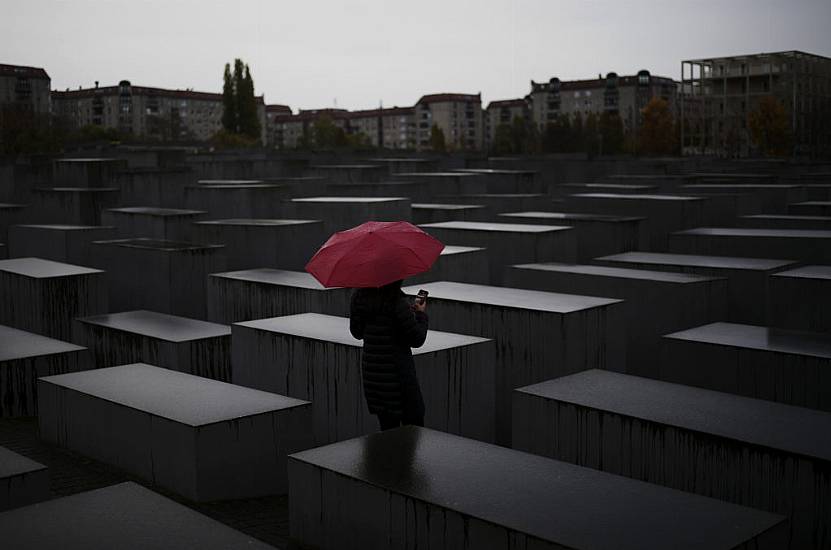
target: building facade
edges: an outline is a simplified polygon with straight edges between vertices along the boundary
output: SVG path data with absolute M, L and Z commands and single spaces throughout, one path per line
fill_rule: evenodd
M 222 94 L 135 86 L 126 80 L 120 82 L 118 86 L 98 87 L 60 92 L 52 92 L 53 113 L 74 127 L 95 126 L 112 129 L 138 137 L 166 141 L 207 141 L 222 128 Z M 265 143 L 267 136 L 266 112 L 263 97 L 256 97 L 261 130 L 261 140 Z
M 682 103 L 681 107 L 682 151 L 688 154 L 712 154 L 732 156 L 748 156 L 758 153 L 752 141 L 748 124 L 748 116 L 757 109 L 763 97 L 774 97 L 786 110 L 794 155 L 831 157 L 831 58 L 798 51 L 779 52 L 690 60 L 682 61 Z
M 678 91 L 678 83 L 670 78 L 651 75 L 650 71 L 642 70 L 635 75 L 621 76 L 613 72 L 597 79 L 562 81 L 555 77 L 544 83 L 531 82 L 531 91 L 527 98 L 531 118 L 542 131 L 548 122 L 553 122 L 563 115 L 574 117 L 579 113 L 584 119 L 590 114 L 598 116 L 606 112 L 619 115 L 623 123 L 625 132 L 637 133 L 641 120 L 641 111 L 653 97 L 659 97 L 667 101 L 672 112 L 676 110 Z
M 50 95 L 51 81 L 49 76 L 44 69 L 32 67 L 0 64 L 0 108 L 6 108 L 10 107 L 40 114 L 50 114 Z
M 493 145 L 496 133 L 496 129 L 503 124 L 510 125 L 515 118 L 521 118 L 527 120 L 530 112 L 528 104 L 525 99 L 511 99 L 490 102 L 484 112 L 484 147 L 489 150 Z
M 443 131 L 445 138 L 445 143 L 448 150 L 474 150 L 483 148 L 483 117 L 481 105 L 481 95 L 446 93 L 422 96 L 415 107 L 416 145 L 416 150 L 427 150 L 431 148 L 430 141 L 431 129 L 434 124 Z
M 356 111 L 350 112 L 348 116 L 348 132 L 352 134 L 360 133 L 367 136 L 369 144 L 375 147 L 389 149 L 414 149 L 416 140 L 415 125 L 415 109 L 411 107 L 393 107 L 393 108 Z

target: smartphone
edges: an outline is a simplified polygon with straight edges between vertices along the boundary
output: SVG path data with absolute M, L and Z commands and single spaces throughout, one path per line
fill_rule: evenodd
M 429 294 L 429 292 L 423 289 L 420 289 L 415 299 L 415 303 L 419 305 L 421 305 L 425 303 Z

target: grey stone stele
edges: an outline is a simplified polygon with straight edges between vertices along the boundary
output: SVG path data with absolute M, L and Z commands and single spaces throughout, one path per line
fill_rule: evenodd
M 450 281 L 480 284 L 487 284 L 490 279 L 489 274 L 489 258 L 487 249 L 480 247 L 473 247 L 446 245 L 439 257 L 429 270 L 406 279 L 405 284 L 412 285 L 433 281 Z
M 831 216 L 808 216 L 786 215 L 764 214 L 758 214 L 739 217 L 736 221 L 738 227 L 781 229 L 806 229 L 831 230 Z
M 3 534 L 3 544 L 10 548 L 25 550 L 165 550 L 173 548 L 197 548 L 205 550 L 226 550 L 232 548 L 244 548 L 252 550 L 274 550 L 272 547 L 132 482 L 127 482 L 0 513 L 0 530 Z
M 33 189 L 33 201 L 34 207 L 39 213 L 39 220 L 48 223 L 63 223 L 85 225 L 101 225 L 100 212 L 105 209 L 116 206 L 119 200 L 119 189 L 115 187 L 80 188 L 51 187 Z
M 412 212 L 412 223 L 417 224 L 435 223 L 447 221 L 456 221 L 460 220 L 467 221 L 488 219 L 489 215 L 489 207 L 479 204 L 462 204 L 421 202 L 411 204 Z
M 409 221 L 411 217 L 410 199 L 402 197 L 358 197 L 336 196 L 293 198 L 286 205 L 287 215 L 295 218 L 323 220 L 325 233 L 330 234 L 357 226 L 367 221 Z
M 831 332 L 831 271 L 831 266 L 809 265 L 777 273 L 769 277 L 767 324 L 774 327 L 814 332 Z
M 144 362 L 182 372 L 222 381 L 231 381 L 230 356 L 230 327 L 223 325 L 149 311 L 138 310 L 75 319 L 73 342 L 83 342 L 89 348 L 93 365 L 98 368 L 136 362 Z
M 599 370 L 591 370 L 515 390 L 513 448 L 597 469 L 788 516 L 789 548 L 824 548 L 831 544 L 831 437 L 831 413 Z
M 754 258 L 775 257 L 799 259 L 804 262 L 831 263 L 831 230 L 734 228 L 726 227 L 699 227 L 670 235 L 670 250 L 674 252 L 712 255 L 741 256 Z
M 206 211 L 164 208 L 153 206 L 134 206 L 108 209 L 102 212 L 101 216 L 102 224 L 116 227 L 120 238 L 143 237 L 164 240 L 189 241 L 193 237 L 192 223 L 207 215 Z
M 185 188 L 185 207 L 209 212 L 212 217 L 225 218 L 257 218 L 264 219 L 281 217 L 282 209 L 281 202 L 290 198 L 291 194 L 291 187 L 287 185 L 258 182 L 249 184 L 205 185 L 190 185 Z
M 63 340 L 70 340 L 72 335 L 72 321 L 76 317 L 98 314 L 107 311 L 106 275 L 103 271 L 37 258 L 17 258 L 0 261 L 0 294 L 3 298 L 0 302 L 0 323 L 10 326 Z
M 728 282 L 727 313 L 725 320 L 741 323 L 766 324 L 766 299 L 771 275 L 795 265 L 796 261 L 785 259 L 750 258 L 739 257 L 640 252 L 627 252 L 619 254 L 596 258 L 593 264 L 651 270 L 681 272 L 713 277 L 726 277 Z
M 308 402 L 139 363 L 41 378 L 38 383 L 39 419 L 40 436 L 47 441 L 113 465 L 194 501 L 250 498 L 287 492 L 285 455 L 312 447 L 311 426 L 311 408 Z
M 812 333 L 750 325 L 719 322 L 689 329 L 664 336 L 664 350 L 659 377 L 663 380 L 799 406 L 831 411 L 831 335 L 825 333 Z
M 457 172 L 473 174 L 479 177 L 486 182 L 487 193 L 540 193 L 543 189 L 543 184 L 536 171 L 528 170 L 513 170 L 503 169 L 473 168 L 471 169 L 456 169 Z
M 362 549 L 418 547 L 479 550 L 516 549 L 638 549 L 779 549 L 786 538 L 786 524 L 782 516 L 601 472 L 428 429 L 407 426 L 299 453 L 289 457 L 290 493 L 290 530 L 295 539 L 321 549 Z
M 577 247 L 576 233 L 570 226 L 449 221 L 422 225 L 422 229 L 442 241 L 456 245 L 484 247 L 488 250 L 490 278 L 490 283 L 500 285 L 504 280 L 504 270 L 507 265 L 522 263 L 553 261 L 572 262 L 576 261 Z
M 0 324 L 0 410 L 0 417 L 16 417 L 35 416 L 37 412 L 37 379 L 41 377 L 78 371 L 89 367 L 89 354 L 87 348 L 59 340 L 9 327 Z
M 0 445 L 0 512 L 14 508 L 28 505 L 48 499 L 50 495 L 49 482 L 49 472 L 47 467 L 41 464 L 16 453 Z
M 430 172 L 416 173 L 404 172 L 402 173 L 394 173 L 391 178 L 401 180 L 424 181 L 428 183 L 429 187 L 429 196 L 434 197 L 444 194 L 462 195 L 487 193 L 487 183 L 480 175 L 455 172 Z
M 663 333 L 722 319 L 726 316 L 727 280 L 695 275 L 578 264 L 543 263 L 510 266 L 506 274 L 506 283 L 511 287 L 594 296 L 601 295 L 622 300 L 627 319 L 624 329 L 627 335 L 626 350 L 626 372 L 645 376 L 657 376 Z
M 92 266 L 90 250 L 92 241 L 111 239 L 116 237 L 116 228 L 108 226 L 91 226 L 60 224 L 28 224 L 9 227 L 9 257 L 35 257 L 86 266 Z
M 249 320 L 311 312 L 342 316 L 349 313 L 349 302 L 352 290 L 347 288 L 325 288 L 308 272 L 264 268 L 212 274 L 208 277 L 207 295 L 208 320 L 220 323 L 230 323 Z
M 312 401 L 315 444 L 324 444 L 378 431 L 378 418 L 370 414 L 364 397 L 361 370 L 361 342 L 350 335 L 348 318 L 309 313 L 233 324 L 232 366 L 234 383 Z M 493 400 L 495 383 L 494 344 L 489 339 L 430 330 L 425 345 L 413 349 L 414 361 L 426 408 L 425 425 L 469 437 L 490 441 L 494 439 L 494 413 Z
M 160 207 L 179 208 L 185 204 L 185 187 L 191 184 L 194 177 L 189 168 L 165 168 L 163 169 L 142 169 L 125 171 L 114 174 L 113 183 L 121 189 L 120 198 L 120 203 L 129 205 L 142 204 Z
M 591 368 L 602 368 L 624 372 L 626 359 L 625 310 L 621 300 L 490 286 L 456 283 L 445 281 L 405 287 L 403 292 L 414 296 L 422 288 L 429 292 L 429 311 L 431 327 L 463 334 L 475 334 L 495 340 L 495 353 L 490 360 L 496 367 L 496 441 L 501 444 L 510 444 L 511 392 L 514 388 Z

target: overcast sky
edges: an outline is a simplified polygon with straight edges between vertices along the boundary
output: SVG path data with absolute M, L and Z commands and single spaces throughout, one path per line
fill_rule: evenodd
M 265 94 L 267 103 L 287 103 L 294 109 L 338 106 L 351 109 L 411 105 L 423 94 L 440 92 L 483 93 L 483 102 L 527 95 L 530 80 L 589 78 L 612 71 L 627 75 L 643 68 L 659 75 L 680 78 L 680 60 L 721 55 L 798 49 L 831 57 L 831 0 L 415 0 L 237 0 L 0 0 L 0 63 L 43 66 L 51 76 L 54 89 L 112 85 L 125 78 L 138 85 L 220 92 L 224 63 L 239 56 L 251 66 L 257 94 Z

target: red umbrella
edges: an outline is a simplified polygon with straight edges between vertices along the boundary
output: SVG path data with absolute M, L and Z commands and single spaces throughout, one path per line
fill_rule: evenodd
M 445 246 L 441 242 L 408 222 L 367 222 L 354 228 L 336 233 L 320 248 L 306 265 L 306 269 L 325 287 L 348 287 L 355 288 L 378 287 L 429 270 Z

